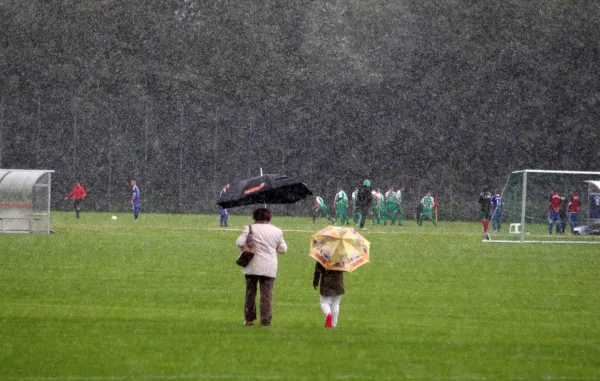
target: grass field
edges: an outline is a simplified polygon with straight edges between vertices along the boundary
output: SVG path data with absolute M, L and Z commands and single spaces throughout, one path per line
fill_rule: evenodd
M 411 220 L 403 227 L 376 226 L 364 234 L 371 242 L 371 263 L 346 276 L 347 294 L 343 297 L 338 328 L 325 330 L 316 292 L 311 286 L 314 263 L 308 255 L 308 236 L 326 224 L 308 225 L 308 218 L 275 218 L 273 222 L 284 229 L 290 252 L 281 257 L 275 287 L 273 324 L 270 328 L 242 327 L 244 280 L 234 262 L 238 252 L 233 243 L 248 217 L 230 217 L 231 230 L 217 229 L 217 216 L 177 215 L 145 215 L 135 224 L 129 213 L 112 222 L 109 214 L 87 213 L 77 222 L 71 213 L 54 213 L 52 227 L 58 235 L 0 234 L 0 381 L 241 380 L 600 380 L 600 245 L 507 245 L 482 243 L 480 223 L 441 223 L 437 229 L 428 223 L 420 229 Z

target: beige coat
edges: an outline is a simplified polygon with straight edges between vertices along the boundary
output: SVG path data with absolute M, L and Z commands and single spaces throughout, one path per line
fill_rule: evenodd
M 254 223 L 252 227 L 254 239 L 254 257 L 247 266 L 241 270 L 246 275 L 258 275 L 276 278 L 278 265 L 277 253 L 285 253 L 287 250 L 287 245 L 283 238 L 283 231 L 270 223 Z M 246 225 L 241 235 L 236 239 L 236 245 L 241 249 L 244 245 L 249 229 Z

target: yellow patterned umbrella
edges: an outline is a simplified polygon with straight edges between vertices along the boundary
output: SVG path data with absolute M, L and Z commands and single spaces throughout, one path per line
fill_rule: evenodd
M 311 236 L 310 241 L 310 251 L 309 255 L 315 259 L 320 263 L 328 270 L 332 270 L 352 272 L 357 268 L 362 265 L 369 262 L 369 253 L 370 243 L 353 228 L 349 228 L 329 226 Z

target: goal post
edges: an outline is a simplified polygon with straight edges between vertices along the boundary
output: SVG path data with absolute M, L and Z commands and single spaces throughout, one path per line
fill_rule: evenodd
M 571 228 L 576 225 L 582 227 L 600 223 L 600 218 L 593 217 L 600 212 L 600 172 L 526 169 L 510 173 L 502 192 L 502 216 L 504 231 L 494 236 L 485 242 L 514 243 L 589 243 L 600 244 L 600 235 L 595 235 L 597 231 L 593 229 L 587 229 L 583 235 L 577 231 L 572 232 Z M 554 221 L 552 225 L 552 235 L 549 231 L 550 227 L 548 211 L 550 193 L 553 189 L 557 191 L 561 198 L 560 221 Z M 577 220 L 571 221 L 568 209 L 568 201 L 573 192 L 577 194 L 581 205 Z M 557 230 L 556 225 L 560 225 L 563 229 Z

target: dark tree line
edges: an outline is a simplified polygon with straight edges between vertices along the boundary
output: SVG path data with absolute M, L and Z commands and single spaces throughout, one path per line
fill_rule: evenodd
M 599 170 L 600 8 L 595 2 L 533 1 L 372 1 L 264 1 L 260 2 L 177 0 L 147 0 L 132 2 L 84 0 L 4 0 L 0 6 L 0 167 L 56 169 L 54 180 L 55 208 L 63 208 L 60 197 L 79 178 L 91 194 L 87 206 L 97 210 L 122 210 L 128 207 L 128 181 L 135 176 L 143 191 L 145 211 L 176 212 L 211 212 L 222 184 L 264 172 L 298 175 L 316 192 L 331 200 L 339 183 L 348 190 L 369 177 L 380 188 L 403 183 L 411 204 L 429 188 L 441 199 L 443 219 L 475 218 L 476 196 L 483 185 L 502 186 L 510 171 L 526 168 Z M 285 210 L 298 214 L 302 205 Z

